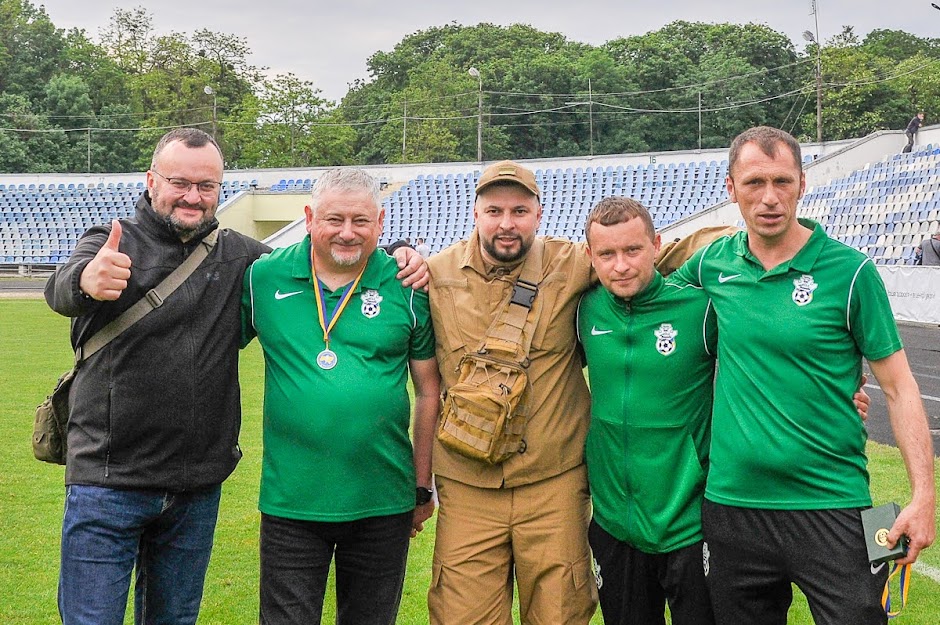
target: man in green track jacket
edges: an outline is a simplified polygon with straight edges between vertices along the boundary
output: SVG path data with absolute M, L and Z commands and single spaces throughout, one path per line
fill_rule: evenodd
M 630 198 L 606 198 L 593 208 L 585 226 L 590 258 L 602 285 L 585 294 L 578 310 L 578 334 L 587 359 L 592 391 L 591 423 L 586 444 L 586 458 L 594 512 L 588 535 L 595 558 L 600 604 L 606 624 L 662 623 L 667 599 L 674 625 L 713 624 L 712 611 L 702 566 L 701 512 L 708 461 L 717 323 L 708 298 L 700 288 L 677 286 L 657 273 L 653 263 L 661 244 L 648 211 Z

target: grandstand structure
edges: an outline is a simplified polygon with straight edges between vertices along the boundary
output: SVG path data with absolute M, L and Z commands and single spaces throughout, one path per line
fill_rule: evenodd
M 911 264 L 915 247 L 940 226 L 940 147 L 923 143 L 912 154 L 897 154 L 904 140 L 898 131 L 885 131 L 857 140 L 804 146 L 808 187 L 798 214 L 820 221 L 832 236 L 867 253 L 880 265 Z M 583 240 L 583 226 L 589 209 L 603 197 L 618 195 L 634 197 L 650 209 L 657 228 L 670 238 L 705 225 L 740 223 L 740 216 L 725 192 L 726 150 L 523 161 L 535 171 L 542 191 L 543 217 L 539 233 Z M 143 186 L 143 174 L 92 175 L 0 175 L 0 266 L 23 273 L 65 262 L 82 233 L 90 226 L 131 215 Z M 481 164 L 448 164 L 367 167 L 383 182 L 386 219 L 380 245 L 406 238 L 425 238 L 433 252 L 470 235 L 473 226 L 472 203 Z M 227 172 L 218 215 L 222 224 L 279 247 L 304 237 L 303 209 L 320 169 Z M 940 127 L 921 129 L 918 139 L 940 141 Z
M 915 250 L 922 240 L 940 231 L 940 147 L 927 146 L 917 152 L 896 155 L 855 171 L 826 185 L 808 190 L 803 199 L 800 214 L 824 224 L 830 236 L 866 253 L 879 264 L 912 264 Z
M 144 181 L 133 182 L 65 183 L 0 184 L 0 264 L 20 267 L 37 265 L 41 266 L 61 264 L 67 260 L 79 238 L 88 228 L 119 218 L 132 217 L 137 200 L 144 189 Z M 248 182 L 230 181 L 222 186 L 220 202 L 250 187 Z
M 657 230 L 726 199 L 724 184 L 728 161 L 701 162 L 595 167 L 536 168 L 535 175 L 542 193 L 543 216 L 540 233 L 583 241 L 583 227 L 589 211 L 604 196 L 631 196 L 650 208 Z M 433 252 L 468 237 L 473 227 L 472 206 L 480 170 L 467 173 L 419 175 L 385 200 L 386 219 L 383 243 L 409 237 L 425 238 Z

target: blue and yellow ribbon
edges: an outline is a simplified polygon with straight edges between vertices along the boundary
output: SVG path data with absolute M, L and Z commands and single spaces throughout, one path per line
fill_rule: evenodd
M 882 595 L 882 605 L 889 619 L 898 616 L 907 602 L 909 589 L 911 580 L 911 564 L 899 565 L 892 563 L 892 567 L 884 588 Z M 892 579 L 899 574 L 900 604 L 897 610 L 892 611 L 892 607 L 890 586 Z
M 316 302 L 318 315 L 318 319 L 320 326 L 323 331 L 323 339 L 327 350 L 331 349 L 329 335 L 352 296 L 365 270 L 365 265 L 354 281 L 347 286 L 342 295 L 339 301 L 328 318 L 326 315 L 326 297 L 323 285 L 318 279 L 316 273 L 315 264 L 311 262 L 312 279 L 316 288 Z

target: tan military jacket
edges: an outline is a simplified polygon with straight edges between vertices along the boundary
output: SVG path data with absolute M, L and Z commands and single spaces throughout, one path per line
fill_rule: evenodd
M 433 469 L 435 474 L 478 487 L 512 487 L 533 483 L 559 474 L 583 463 L 584 444 L 589 424 L 590 397 L 576 343 L 575 317 L 580 296 L 591 284 L 591 264 L 584 245 L 557 238 L 543 237 L 545 243 L 539 292 L 535 302 L 542 307 L 532 341 L 528 373 L 531 385 L 530 417 L 525 436 L 525 451 L 494 467 L 450 451 L 436 441 L 433 453 Z M 475 229 L 469 239 L 455 244 L 427 260 L 431 274 L 430 303 L 436 339 L 436 352 L 445 390 L 457 381 L 457 368 L 462 355 L 478 347 L 521 271 L 522 263 L 509 267 L 487 265 L 483 260 L 478 235 Z

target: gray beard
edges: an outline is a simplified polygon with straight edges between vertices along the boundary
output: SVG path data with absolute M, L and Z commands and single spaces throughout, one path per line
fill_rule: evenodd
M 332 259 L 338 266 L 347 267 L 351 267 L 356 265 L 361 261 L 362 254 L 361 249 L 354 258 L 350 257 L 341 257 L 339 256 L 331 250 L 330 254 Z
M 170 231 L 180 238 L 184 242 L 193 238 L 197 235 L 207 230 L 211 219 L 204 218 L 194 225 L 184 224 L 177 219 L 173 213 L 171 215 L 164 217 L 164 221 Z

